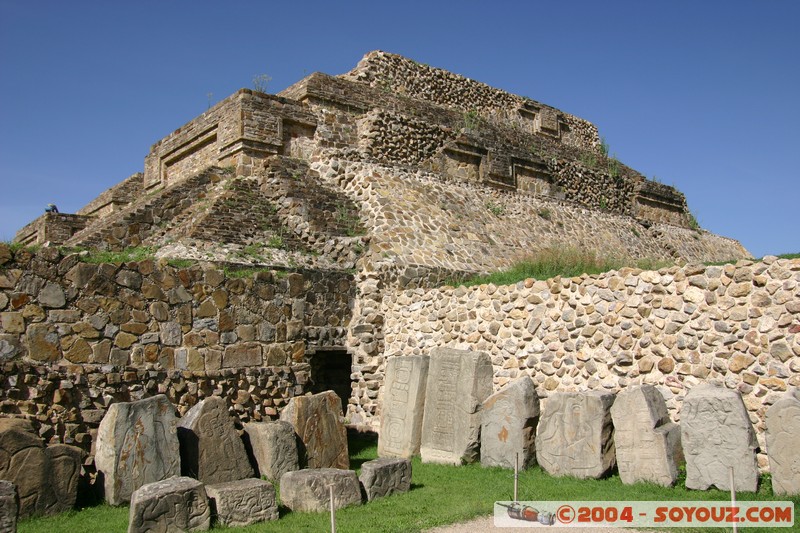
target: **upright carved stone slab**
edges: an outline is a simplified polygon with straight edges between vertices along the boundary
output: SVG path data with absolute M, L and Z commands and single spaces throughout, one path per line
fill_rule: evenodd
M 681 412 L 681 439 L 686 461 L 686 488 L 704 490 L 713 485 L 722 490 L 730 490 L 729 467 L 734 468 L 734 483 L 736 491 L 753 491 L 757 490 L 758 472 L 755 452 L 757 445 L 756 437 L 746 409 L 739 392 L 709 384 L 702 384 L 694 387 L 686 395 Z
M 493 370 L 490 358 L 487 353 L 444 348 L 432 349 L 426 393 L 422 433 L 421 454 L 423 462 L 454 464 L 470 463 L 477 460 L 480 448 L 480 411 L 483 401 L 491 394 Z
M 78 448 L 66 445 L 56 445 L 46 448 L 40 438 L 32 432 L 30 424 L 26 421 L 4 420 L 0 425 L 0 479 L 6 480 L 16 485 L 19 505 L 18 510 L 19 517 L 23 518 L 36 514 L 57 514 L 72 508 L 76 500 L 78 479 L 83 452 Z
M 402 458 L 379 458 L 362 464 L 359 480 L 365 492 L 367 501 L 370 501 L 396 493 L 409 492 L 411 484 L 412 470 L 411 460 Z
M 190 409 L 180 421 L 178 427 L 181 457 L 181 470 L 184 475 L 194 477 L 204 483 L 219 483 L 252 477 L 254 473 L 246 453 L 244 445 L 235 428 L 233 420 L 228 413 L 226 402 L 222 397 L 213 396 L 203 400 Z
M 682 460 L 682 453 L 680 445 L 680 426 L 671 422 L 665 400 L 653 385 L 643 385 L 624 389 L 618 393 L 611 410 L 613 423 L 617 465 L 622 482 L 629 485 L 643 480 L 665 486 L 671 486 L 675 483 L 678 473 L 678 465 Z
M 383 457 L 394 457 L 409 458 L 420 453 L 420 449 L 424 406 L 429 364 L 429 357 L 425 356 L 392 357 L 387 363 L 381 409 L 381 428 L 378 444 L 378 456 Z
M 293 426 L 305 449 L 300 452 L 301 462 L 306 464 L 308 468 L 328 468 L 349 469 L 349 456 L 346 430 L 342 416 L 341 400 L 332 390 L 313 395 L 299 396 L 291 399 L 280 415 L 281 420 L 288 422 Z
M 562 392 L 553 394 L 546 400 L 545 407 L 538 426 L 536 440 L 537 460 L 544 470 L 555 476 L 568 475 L 584 479 L 602 477 L 615 463 L 613 428 L 610 409 L 614 401 L 614 394 L 596 391 Z
M 12 482 L 0 480 L 0 533 L 17 533 L 16 525 L 18 513 L 18 505 L 16 487 Z
M 210 529 L 210 508 L 204 485 L 199 481 L 186 477 L 175 477 L 145 485 L 134 491 L 131 498 L 128 533 L 195 531 L 204 531 Z
M 535 433 L 540 413 L 539 400 L 532 380 L 525 376 L 516 380 L 488 398 L 483 404 L 481 430 L 481 464 L 485 466 L 499 466 L 507 468 L 513 468 L 518 455 L 520 468 L 526 468 L 535 464 Z
M 278 508 L 275 489 L 270 482 L 253 478 L 205 486 L 213 512 L 218 522 L 228 527 L 243 527 L 254 523 L 278 519 Z
M 766 440 L 773 491 L 777 495 L 795 495 L 800 494 L 800 452 L 797 447 L 800 440 L 800 391 L 793 389 L 770 407 L 766 413 Z
M 98 429 L 95 460 L 96 466 L 104 475 L 105 498 L 110 505 L 119 505 L 129 501 L 133 492 L 143 485 L 179 475 L 181 471 L 176 417 L 174 408 L 165 395 L 158 395 L 153 397 L 137 401 L 112 404 L 103 418 Z
M 272 422 L 254 422 L 244 424 L 244 429 L 248 436 L 254 457 L 258 467 L 259 475 L 273 481 L 279 481 L 283 473 L 299 469 L 299 463 L 296 436 L 292 425 L 284 421 L 276 421 Z

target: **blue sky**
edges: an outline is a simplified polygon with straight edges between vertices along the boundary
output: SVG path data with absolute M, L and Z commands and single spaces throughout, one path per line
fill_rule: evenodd
M 534 99 L 594 122 L 618 158 L 649 177 L 680 188 L 703 228 L 741 241 L 754 256 L 800 251 L 800 232 L 796 212 L 800 199 L 800 30 L 800 1 L 527 1 L 387 2 L 125 1 L 0 1 L 0 239 L 9 241 L 20 227 L 40 215 L 48 202 L 56 202 L 63 212 L 74 212 L 101 192 L 142 168 L 149 146 L 239 88 L 251 87 L 254 75 L 271 75 L 269 92 L 277 92 L 315 70 L 335 75 L 350 70 L 367 51 L 378 49 L 398 53 Z

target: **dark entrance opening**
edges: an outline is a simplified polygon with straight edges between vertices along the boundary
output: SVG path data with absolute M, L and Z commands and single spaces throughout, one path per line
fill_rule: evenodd
M 345 349 L 321 349 L 310 357 L 311 375 L 311 392 L 316 394 L 328 390 L 332 390 L 341 398 L 343 414 L 346 413 L 348 401 L 351 395 L 351 356 Z

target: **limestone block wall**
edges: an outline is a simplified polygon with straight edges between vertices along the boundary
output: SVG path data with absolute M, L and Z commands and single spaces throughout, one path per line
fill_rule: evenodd
M 319 347 L 343 346 L 353 293 L 352 275 L 340 272 L 305 271 L 291 272 L 260 272 L 245 278 L 230 278 L 221 267 L 209 264 L 178 268 L 150 260 L 120 264 L 83 264 L 77 254 L 64 256 L 56 249 L 45 249 L 34 255 L 21 249 L 0 267 L 0 360 L 63 364 L 110 364 L 116 366 L 157 364 L 160 368 L 211 372 L 229 368 L 280 366 L 304 362 Z
M 88 216 L 75 214 L 57 213 L 45 213 L 18 231 L 15 236 L 15 241 L 24 245 L 45 244 L 43 243 L 59 244 L 64 243 L 75 234 L 83 230 L 91 222 Z
M 653 271 L 625 269 L 600 275 L 521 282 L 512 286 L 443 287 L 431 290 L 386 291 L 380 305 L 383 321 L 384 356 L 364 382 L 380 381 L 387 358 L 429 353 L 432 348 L 441 346 L 486 351 L 492 356 L 495 390 L 524 373 L 533 378 L 542 399 L 554 391 L 589 390 L 617 391 L 628 385 L 644 383 L 656 385 L 666 399 L 673 420 L 679 421 L 682 399 L 691 387 L 712 379 L 741 392 L 758 436 L 761 449 L 760 464 L 765 467 L 764 417 L 767 408 L 790 386 L 800 386 L 800 261 L 770 258 L 757 263 L 745 260 L 722 266 L 689 265 Z
M 164 393 L 182 415 L 199 401 L 212 395 L 223 397 L 242 422 L 274 419 L 291 397 L 304 394 L 308 389 L 310 378 L 310 365 L 306 363 L 257 368 L 224 369 L 213 371 L 184 371 L 112 365 L 46 365 L 17 361 L 0 363 L 0 415 L 29 419 L 40 437 L 50 444 L 65 443 L 80 447 L 90 454 L 85 463 L 92 464 L 97 429 L 109 406 L 114 403 L 132 401 Z

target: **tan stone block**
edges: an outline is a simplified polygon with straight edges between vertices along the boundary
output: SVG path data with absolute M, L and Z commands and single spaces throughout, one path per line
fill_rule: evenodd
M 760 384 L 772 390 L 779 391 L 785 391 L 787 388 L 786 382 L 782 379 L 777 377 L 762 377 L 759 381 Z
M 16 312 L 5 312 L 0 314 L 0 322 L 5 333 L 15 333 L 20 334 L 25 332 L 25 328 L 24 319 L 22 313 Z
M 728 367 L 731 372 L 738 373 L 747 368 L 751 365 L 757 360 L 753 357 L 747 354 L 737 353 L 729 360 Z
M 122 349 L 127 349 L 138 340 L 138 336 L 123 332 L 121 332 L 116 335 L 114 342 L 115 346 L 116 346 Z
M 745 282 L 741 283 L 735 283 L 730 286 L 727 291 L 727 294 L 732 297 L 742 297 L 746 296 L 751 293 L 752 288 L 752 284 L 749 282 Z
M 78 338 L 66 352 L 64 355 L 67 360 L 74 363 L 88 363 L 91 355 L 93 354 L 92 349 L 86 340 L 82 338 Z
M 54 326 L 46 324 L 33 324 L 27 327 L 26 335 L 28 350 L 28 356 L 37 361 L 57 361 L 61 356 L 60 341 L 58 333 Z
M 215 317 L 218 311 L 212 299 L 205 299 L 198 308 L 196 312 L 196 318 L 204 318 Z
M 140 335 L 148 331 L 148 327 L 145 323 L 132 322 L 128 322 L 121 325 L 120 329 L 125 332 L 131 333 L 136 335 Z
M 39 322 L 44 321 L 46 317 L 46 313 L 43 308 L 37 305 L 33 304 L 28 304 L 23 308 L 22 312 L 23 318 L 30 322 Z

